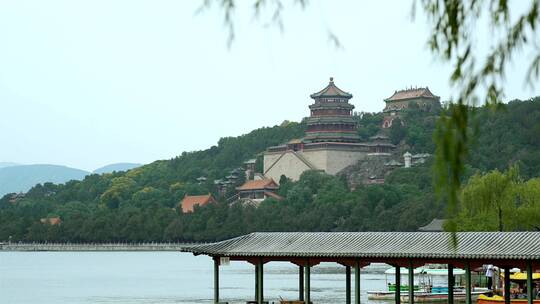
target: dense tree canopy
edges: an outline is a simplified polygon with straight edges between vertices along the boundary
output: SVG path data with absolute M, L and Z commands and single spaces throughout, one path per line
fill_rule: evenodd
M 217 145 L 203 151 L 185 153 L 171 160 L 163 160 L 124 172 L 88 176 L 82 181 L 73 181 L 59 185 L 47 183 L 34 186 L 23 199 L 11 203 L 11 194 L 0 199 L 0 240 L 9 239 L 31 241 L 201 241 L 222 239 L 254 231 L 334 231 L 415 230 L 435 217 L 444 216 L 444 204 L 437 203 L 433 186 L 432 162 L 417 167 L 396 169 L 387 176 L 385 185 L 366 185 L 350 189 L 344 176 L 331 176 L 318 172 L 306 172 L 297 183 L 282 177 L 279 192 L 286 199 L 279 202 L 272 199 L 265 200 L 258 208 L 231 203 L 227 199 L 234 189 L 224 196 L 218 195 L 213 180 L 223 178 L 249 158 L 257 158 L 260 165 L 260 155 L 267 147 L 302 137 L 305 127 L 303 123 L 286 122 L 278 126 L 255 130 L 246 135 L 221 139 Z M 467 109 L 475 112 L 475 128 L 469 128 L 468 132 L 481 131 L 472 146 L 464 180 L 473 175 L 462 194 L 464 202 L 456 221 L 462 229 L 471 230 L 481 229 L 498 230 L 498 206 L 501 206 L 503 230 L 538 229 L 532 224 L 540 222 L 540 212 L 538 208 L 540 164 L 540 142 L 537 135 L 540 129 L 540 97 L 525 101 L 512 101 L 496 114 L 487 107 Z M 414 107 L 402 113 L 401 136 L 398 151 L 408 150 L 414 153 L 433 153 L 435 149 L 433 141 L 437 113 L 419 111 Z M 505 176 L 507 168 L 512 167 L 519 172 L 519 179 L 502 180 L 512 185 L 506 188 L 497 183 L 497 190 L 514 193 L 519 188 L 519 194 L 511 194 L 512 200 L 519 200 L 519 212 L 514 214 L 505 208 L 511 205 L 504 194 L 500 194 L 501 201 L 486 200 L 497 205 L 467 203 L 477 201 L 479 197 L 488 197 L 489 189 L 484 181 Z M 205 194 L 211 192 L 220 203 L 195 208 L 195 213 L 183 214 L 174 209 L 185 194 Z M 365 140 L 380 132 L 393 132 L 380 129 L 382 122 L 382 113 L 361 113 L 354 116 L 359 124 L 359 135 Z M 59 216 L 62 220 L 61 226 L 42 223 L 39 219 Z M 208 178 L 206 183 L 199 184 L 196 178 L 202 176 Z M 508 214 L 519 215 L 519 221 L 508 218 Z M 496 169 L 486 177 L 481 173 Z
M 540 178 L 525 180 L 519 175 L 518 167 L 514 166 L 503 172 L 496 170 L 483 174 L 477 174 L 471 177 L 465 185 L 461 193 L 461 204 L 459 213 L 455 220 L 460 230 L 488 230 L 486 231 L 540 230 Z

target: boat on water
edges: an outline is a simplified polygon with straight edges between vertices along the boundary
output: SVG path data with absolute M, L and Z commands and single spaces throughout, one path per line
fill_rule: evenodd
M 393 300 L 395 297 L 395 291 L 367 291 L 369 301 L 370 300 Z M 408 289 L 404 291 L 406 292 L 409 290 Z M 417 292 L 419 292 L 415 290 L 415 294 Z M 403 291 L 405 290 L 401 289 L 403 293 Z
M 498 304 L 503 303 L 505 302 L 504 297 L 496 295 L 495 295 L 491 297 L 484 295 L 482 295 L 478 297 L 478 304 Z M 511 299 L 511 303 L 528 303 L 528 299 Z M 538 304 L 540 304 L 540 299 L 537 299 L 533 300 L 533 303 Z
M 526 291 L 524 288 L 527 281 L 527 273 L 523 272 L 517 272 L 510 275 L 510 284 L 511 282 L 510 291 L 511 292 L 510 299 L 510 303 L 527 303 L 528 301 Z M 505 302 L 503 293 L 503 296 L 495 295 L 492 296 L 482 295 L 478 297 L 478 304 L 496 304 Z M 533 298 L 533 303 L 540 304 L 540 289 L 536 288 L 533 292 L 534 300 Z M 538 286 L 540 283 L 540 273 L 533 273 L 532 279 L 533 281 L 533 285 Z M 504 273 L 501 273 L 501 278 L 504 278 Z
M 448 287 L 444 286 L 433 286 L 431 276 L 448 276 L 448 270 L 443 268 L 438 268 L 420 267 L 413 270 L 413 274 L 418 278 L 418 284 L 413 286 L 416 299 L 416 294 L 421 298 L 426 298 L 430 295 L 436 294 L 441 295 L 446 293 L 446 300 L 448 292 Z M 385 277 L 387 288 L 386 290 L 367 291 L 368 299 L 371 300 L 391 300 L 395 299 L 396 285 L 393 283 L 388 283 L 388 276 L 394 277 L 395 273 L 395 268 L 390 268 L 385 271 Z M 407 294 L 410 286 L 402 284 L 400 290 L 401 294 Z M 461 269 L 455 268 L 453 272 L 456 275 L 462 275 L 466 272 Z M 463 287 L 456 286 L 453 293 L 458 294 L 464 291 Z M 400 268 L 400 275 L 408 274 L 408 268 Z
M 443 302 L 448 302 L 448 292 L 439 292 L 435 293 L 431 292 L 424 293 L 414 293 L 414 302 L 422 303 Z M 476 300 L 483 296 L 490 291 L 486 289 L 482 288 L 471 292 L 471 297 L 474 302 Z M 453 295 L 454 297 L 454 302 L 466 302 L 466 295 L 465 291 L 455 291 Z M 401 298 L 401 302 L 409 302 L 409 295 L 403 295 L 399 298 Z
M 395 275 L 395 268 L 390 268 L 385 271 L 385 280 L 387 288 L 386 290 L 367 291 L 368 299 L 371 300 L 391 300 L 395 298 L 396 284 L 388 282 L 388 275 Z M 420 285 L 414 285 L 413 287 L 415 292 L 424 292 L 425 290 L 423 286 L 424 284 L 423 280 L 421 280 Z M 417 276 L 422 275 L 423 271 L 423 267 L 414 269 L 414 275 Z M 408 292 L 409 286 L 403 283 L 400 287 L 400 292 Z M 407 274 L 409 269 L 404 268 L 400 268 L 400 274 Z

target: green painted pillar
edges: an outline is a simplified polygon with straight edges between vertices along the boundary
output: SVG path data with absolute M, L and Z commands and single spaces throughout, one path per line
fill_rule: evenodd
M 304 268 L 303 266 L 299 266 L 299 300 L 302 301 L 304 300 Z
M 309 304 L 311 302 L 310 299 L 310 267 L 309 258 L 306 263 L 304 272 L 305 274 L 305 281 L 304 279 L 305 287 L 305 293 L 304 300 L 306 301 L 304 302 Z
M 453 264 L 451 264 L 449 263 L 447 267 L 448 267 L 448 302 L 449 304 L 453 304 L 454 302 L 454 290 L 455 280 L 453 272 L 453 268 L 454 268 Z
M 470 263 L 468 262 L 466 262 L 465 267 L 466 273 L 465 277 L 466 283 L 466 304 L 472 304 L 472 294 L 471 296 L 472 289 L 471 272 Z
M 351 267 L 349 266 L 345 266 L 346 274 L 346 304 L 351 304 Z
M 260 292 L 259 290 L 261 300 L 261 304 L 264 302 L 264 273 L 263 268 L 264 270 L 264 264 L 261 258 L 260 273 L 260 284 L 259 282 L 260 288 Z
M 264 300 L 264 296 L 263 289 L 264 291 L 263 284 L 263 263 L 262 259 L 260 259 L 258 267 L 259 268 L 258 273 L 258 296 L 257 303 L 259 304 L 263 304 Z
M 361 295 L 360 282 L 360 265 L 359 261 L 356 261 L 355 270 L 355 304 L 360 304 Z
M 257 264 L 255 264 L 255 299 L 253 300 L 258 301 L 259 295 L 258 297 L 259 289 L 259 265 Z
M 395 298 L 395 302 L 396 304 L 400 304 L 401 302 L 401 275 L 400 271 L 401 267 L 398 265 L 399 266 L 395 266 L 395 283 L 396 287 Z
M 414 269 L 413 265 L 412 260 L 409 262 L 408 273 L 408 293 L 409 303 L 413 304 L 414 302 Z
M 527 294 L 528 304 L 533 304 L 534 299 L 534 295 L 533 290 L 534 292 L 533 280 L 533 276 L 532 265 L 531 261 L 527 261 Z
M 215 304 L 219 303 L 219 257 L 214 257 L 214 302 Z
M 506 304 L 510 304 L 511 303 L 510 284 L 510 267 L 506 267 L 505 269 L 504 267 L 504 296 L 505 302 Z

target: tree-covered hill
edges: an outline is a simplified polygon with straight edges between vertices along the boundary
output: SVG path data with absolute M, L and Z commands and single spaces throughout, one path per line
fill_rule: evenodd
M 514 163 L 518 162 L 522 176 L 529 178 L 540 176 L 540 96 L 530 100 L 525 101 L 513 100 L 496 112 L 483 109 L 477 111 L 474 123 L 480 135 L 472 138 L 476 139 L 473 144 L 469 162 L 471 166 L 483 171 L 498 169 L 503 171 Z
M 279 202 L 269 199 L 258 208 L 228 203 L 225 197 L 218 196 L 213 180 L 225 178 L 231 170 L 240 167 L 245 160 L 256 157 L 260 166 L 260 153 L 269 147 L 303 136 L 305 125 L 301 123 L 286 122 L 278 126 L 258 129 L 242 136 L 222 138 L 217 145 L 203 151 L 185 152 L 171 160 L 162 160 L 127 171 L 99 175 L 93 174 L 80 181 L 71 181 L 64 184 L 47 183 L 34 186 L 25 196 L 14 201 L 10 194 L 0 199 L 0 240 L 8 239 L 34 241 L 48 240 L 63 241 L 166 241 L 170 240 L 191 241 L 215 240 L 255 231 L 326 231 L 413 230 L 444 214 L 444 205 L 437 203 L 432 186 L 431 165 L 395 170 L 387 177 L 384 185 L 361 186 L 352 191 L 342 177 L 329 176 L 318 172 L 306 172 L 298 182 L 282 180 L 280 193 L 286 200 Z M 495 169 L 503 170 L 516 163 L 525 178 L 539 177 L 540 170 L 540 97 L 526 101 L 513 101 L 497 112 L 484 108 L 471 109 L 477 128 L 470 131 L 478 134 L 468 162 L 469 175 Z M 402 151 L 408 150 L 414 153 L 434 153 L 433 135 L 437 118 L 436 113 L 424 112 L 412 108 L 402 115 L 403 124 L 397 123 L 389 130 L 380 130 L 383 113 L 365 113 L 354 116 L 360 124 L 359 135 L 365 140 L 379 132 L 386 132 Z M 203 194 L 212 192 L 220 202 L 199 208 L 190 214 L 182 214 L 173 209 L 185 194 Z M 41 223 L 40 218 L 59 216 L 63 224 L 55 226 Z M 207 177 L 206 183 L 200 184 L 195 179 L 201 176 Z
M 467 163 L 470 169 L 474 169 L 482 171 L 487 171 L 495 169 L 504 170 L 516 162 L 519 166 L 521 173 L 526 178 L 540 176 L 540 96 L 526 101 L 515 100 L 500 106 L 497 110 L 487 107 L 471 108 L 470 113 L 473 127 L 469 130 L 470 135 L 473 140 Z M 413 153 L 434 153 L 435 145 L 432 137 L 433 131 L 436 127 L 437 117 L 412 108 L 403 114 L 404 127 L 397 123 L 393 125 L 389 132 L 391 140 L 395 143 L 401 143 L 403 148 L 409 150 Z

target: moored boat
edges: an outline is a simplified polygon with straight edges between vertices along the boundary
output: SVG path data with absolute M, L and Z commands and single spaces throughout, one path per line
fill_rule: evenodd
M 422 303 L 443 302 L 448 302 L 448 292 L 442 293 L 425 293 L 415 293 L 414 298 L 414 302 Z M 466 293 L 461 291 L 462 292 L 454 292 L 453 296 L 455 302 L 465 302 L 466 298 Z M 477 299 L 489 291 L 482 290 L 480 291 L 475 291 L 471 292 L 471 297 L 473 301 Z M 409 302 L 409 295 L 401 295 L 401 302 Z
M 528 303 L 527 295 L 524 289 L 525 285 L 527 281 L 527 273 L 523 272 L 517 272 L 511 274 L 509 278 L 512 285 L 510 287 L 511 294 L 510 297 L 510 303 Z M 501 296 L 497 295 L 489 296 L 483 295 L 478 298 L 478 304 L 490 304 L 505 303 L 504 294 Z M 540 290 L 536 289 L 533 292 L 533 303 L 540 304 Z M 540 282 L 540 273 L 533 273 L 532 280 L 535 284 Z M 501 278 L 504 278 L 504 273 L 501 273 Z
M 396 287 L 396 283 L 388 283 L 388 275 L 395 275 L 395 268 L 390 268 L 385 271 L 385 278 L 387 289 L 383 290 L 367 291 L 368 299 L 371 300 L 393 300 L 395 297 Z M 426 292 L 426 287 L 425 281 L 421 280 L 419 285 L 414 285 L 413 287 L 415 292 Z M 405 293 L 409 291 L 409 286 L 403 283 L 400 287 L 400 292 Z M 415 276 L 423 275 L 423 268 L 415 268 L 414 271 Z M 408 269 L 402 267 L 399 272 L 404 274 L 408 273 Z
M 429 295 L 438 295 L 432 297 L 435 299 L 446 293 L 446 297 L 443 299 L 447 299 L 448 287 L 444 286 L 433 286 L 431 276 L 447 276 L 449 270 L 441 268 L 417 267 L 419 268 L 414 269 L 414 274 L 418 279 L 418 285 L 414 284 L 415 299 L 418 294 L 418 298 L 425 298 Z M 395 298 L 396 285 L 393 283 L 388 283 L 388 276 L 395 277 L 396 268 L 390 268 L 385 271 L 385 275 L 387 283 L 387 290 L 383 290 L 367 291 L 368 299 L 371 300 L 394 300 Z M 408 298 L 407 294 L 409 289 L 408 285 L 400 285 L 401 294 Z M 458 268 L 454 268 L 454 276 L 463 275 L 465 271 Z M 454 294 L 458 294 L 465 291 L 463 287 L 456 286 L 454 289 Z M 400 274 L 404 275 L 408 274 L 408 268 L 400 268 Z
M 505 302 L 504 297 L 495 295 L 496 296 L 489 297 L 485 295 L 482 295 L 478 297 L 478 304 L 498 304 L 503 303 Z M 511 303 L 528 303 L 528 299 L 511 299 Z M 533 303 L 538 304 L 540 304 L 540 299 L 537 299 L 533 300 Z

